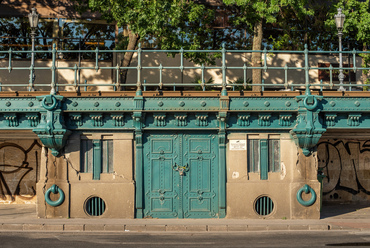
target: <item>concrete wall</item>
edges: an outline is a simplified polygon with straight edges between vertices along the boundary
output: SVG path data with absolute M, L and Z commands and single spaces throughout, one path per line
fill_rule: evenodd
M 30 132 L 19 132 L 18 134 L 7 131 L 7 132 L 2 131 L 0 134 L 0 204 L 36 204 L 36 183 L 39 178 L 41 148 L 41 144 L 36 135 Z
M 365 202 L 370 200 L 370 138 L 369 133 L 341 133 L 327 133 L 320 141 L 318 145 L 318 156 L 319 168 L 322 169 L 324 175 L 326 176 L 323 181 L 323 202 L 332 203 Z
M 99 197 L 104 200 L 106 206 L 106 210 L 99 218 L 134 218 L 134 202 L 135 194 L 133 174 L 134 162 L 133 137 L 133 133 L 79 133 L 77 132 L 70 136 L 67 144 L 65 148 L 65 155 L 56 158 L 48 153 L 44 155 L 43 164 L 47 165 L 43 171 L 41 171 L 42 179 L 38 185 L 40 191 L 48 189 L 51 185 L 56 184 L 62 189 L 66 195 L 66 200 L 60 207 L 52 207 L 46 204 L 43 194 L 38 195 L 38 216 L 44 218 L 64 218 L 68 217 L 75 218 L 84 218 L 91 217 L 86 213 L 85 208 L 86 201 L 91 197 Z M 114 173 L 101 173 L 100 180 L 93 180 L 92 173 L 82 173 L 80 167 L 80 147 L 81 139 L 113 139 L 113 145 L 114 149 L 113 153 Z
M 315 219 L 319 218 L 319 196 L 314 204 L 310 207 L 306 207 L 299 204 L 296 198 L 297 191 L 306 183 L 319 195 L 320 186 L 316 178 L 317 172 L 317 161 L 315 156 L 305 157 L 297 148 L 289 133 L 281 134 L 256 134 L 234 133 L 228 136 L 229 140 L 267 139 L 269 138 L 280 139 L 280 163 L 281 169 L 277 172 L 268 172 L 268 180 L 260 180 L 260 173 L 248 173 L 247 169 L 248 153 L 247 149 L 243 150 L 231 150 L 229 144 L 227 154 L 227 218 L 246 218 L 297 219 L 311 218 Z M 274 201 L 274 209 L 270 215 L 264 216 L 258 215 L 254 207 L 256 199 L 261 196 L 268 196 Z M 303 193 L 301 197 L 305 200 L 312 196 Z
M 164 69 L 162 78 L 163 84 L 178 83 L 194 83 L 196 79 L 201 77 L 201 69 L 185 69 L 182 75 L 180 69 Z M 88 84 L 111 84 L 116 82 L 116 71 L 108 69 L 101 69 L 96 72 L 95 69 L 81 69 L 80 82 L 82 85 L 86 79 Z M 266 63 L 268 67 L 305 67 L 304 57 L 302 54 L 268 54 Z M 180 56 L 169 57 L 164 53 L 144 53 L 142 55 L 142 63 L 143 67 L 152 66 L 150 67 L 168 66 L 180 66 Z M 10 73 L 6 70 L 0 70 L 0 81 L 3 85 L 2 90 L 6 91 L 10 89 L 4 85 L 11 84 L 29 84 L 29 69 L 25 69 L 21 70 L 13 69 Z M 59 91 L 75 91 L 74 83 L 75 73 L 73 69 L 59 69 L 56 73 L 56 82 L 59 84 L 68 84 L 71 86 L 60 86 Z M 251 54 L 243 53 L 228 53 L 226 56 L 226 63 L 228 67 L 236 66 L 241 67 L 245 64 L 250 67 Z M 283 69 L 268 69 L 262 73 L 266 85 L 281 84 L 285 82 L 285 73 Z M 38 91 L 45 90 L 50 90 L 51 76 L 51 69 L 35 70 L 36 75 L 35 84 L 47 85 L 35 87 Z M 146 83 L 158 85 L 160 78 L 160 73 L 159 69 L 141 69 L 141 80 Z M 310 55 L 309 58 L 309 67 L 317 67 L 319 63 L 338 63 L 337 56 Z M 305 74 L 303 69 L 295 69 L 293 70 L 288 70 L 287 81 L 290 84 L 305 84 Z M 212 78 L 214 83 L 222 84 L 222 73 L 221 69 L 208 69 L 204 71 L 204 77 L 206 82 Z M 130 69 L 128 73 L 127 83 L 132 84 L 136 84 L 137 80 L 137 54 L 134 54 Z M 227 82 L 232 82 L 238 79 L 243 79 L 244 73 L 242 69 L 234 70 L 228 69 L 226 75 Z M 318 70 L 309 70 L 309 80 L 311 84 L 319 84 Z M 67 61 L 58 59 L 56 63 L 58 68 L 65 67 L 73 67 L 78 61 Z M 30 67 L 30 61 L 13 60 L 12 67 Z M 113 86 L 88 86 L 87 91 L 96 90 L 105 91 L 112 90 Z M 51 67 L 51 62 L 46 60 L 36 60 L 35 67 Z M 95 67 L 95 61 L 83 61 L 81 67 Z M 116 65 L 109 61 L 105 62 L 99 62 L 99 67 L 111 67 Z M 356 71 L 356 77 L 357 81 L 352 83 L 357 84 L 361 83 L 361 71 Z M 8 68 L 8 60 L 0 60 L 0 67 Z M 200 66 L 185 60 L 183 66 Z M 361 67 L 361 59 L 359 56 L 356 60 L 356 65 Z M 252 70 L 247 70 L 247 78 L 251 78 Z M 19 91 L 28 89 L 25 86 L 14 89 Z M 216 66 L 221 66 L 221 61 L 217 60 Z M 82 86 L 81 91 L 86 90 Z

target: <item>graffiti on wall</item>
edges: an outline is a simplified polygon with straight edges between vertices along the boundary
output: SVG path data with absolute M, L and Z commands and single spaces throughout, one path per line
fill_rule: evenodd
M 358 141 L 328 140 L 319 143 L 317 149 L 319 168 L 324 174 L 326 176 L 323 180 L 323 196 L 333 193 L 335 191 L 343 191 L 348 193 L 353 196 L 362 193 L 370 196 L 370 140 L 364 141 Z M 336 193 L 329 197 L 331 198 L 338 199 L 338 194 Z
M 41 146 L 35 139 L 31 145 L 26 149 L 15 143 L 5 142 L 0 144 L 0 200 L 6 200 L 15 201 L 16 196 L 24 200 L 32 199 L 36 194 L 36 183 L 38 179 L 39 158 Z

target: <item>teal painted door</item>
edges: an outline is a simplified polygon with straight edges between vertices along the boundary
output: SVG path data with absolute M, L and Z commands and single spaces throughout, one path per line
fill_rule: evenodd
M 144 143 L 144 217 L 163 218 L 218 218 L 218 154 L 217 134 L 178 133 L 172 134 L 152 133 L 145 135 Z

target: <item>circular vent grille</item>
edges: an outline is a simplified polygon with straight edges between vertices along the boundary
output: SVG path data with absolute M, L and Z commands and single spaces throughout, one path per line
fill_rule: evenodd
M 98 216 L 102 215 L 105 211 L 106 207 L 104 200 L 99 197 L 91 197 L 87 199 L 85 205 L 85 210 L 88 215 L 93 216 Z
M 271 198 L 267 196 L 262 196 L 257 199 L 255 203 L 255 211 L 256 211 L 258 215 L 262 215 L 263 216 L 268 215 L 272 212 L 274 208 L 274 204 Z

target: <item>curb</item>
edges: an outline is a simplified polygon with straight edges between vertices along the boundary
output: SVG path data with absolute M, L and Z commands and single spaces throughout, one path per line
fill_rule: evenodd
M 304 225 L 304 224 L 264 225 L 257 224 L 251 225 L 187 225 L 157 224 L 150 225 L 116 224 L 0 224 L 0 232 L 17 231 L 30 231 L 37 232 L 41 231 L 52 232 L 170 232 L 227 232 L 238 232 L 261 231 L 317 231 L 340 230 L 346 230 L 336 226 L 333 227 L 327 224 L 318 224 Z

